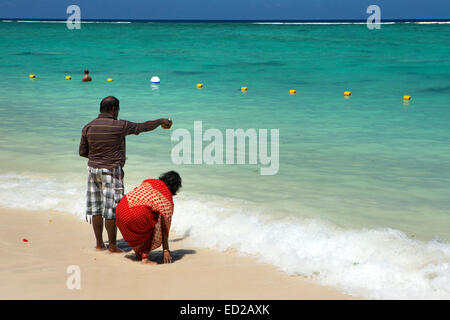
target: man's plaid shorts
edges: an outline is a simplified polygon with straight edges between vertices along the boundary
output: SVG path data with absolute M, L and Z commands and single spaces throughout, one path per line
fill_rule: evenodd
M 86 216 L 92 216 L 101 215 L 106 219 L 116 219 L 115 208 L 124 195 L 124 190 L 123 179 L 124 173 L 121 166 L 118 166 L 112 169 L 88 167 L 87 205 Z

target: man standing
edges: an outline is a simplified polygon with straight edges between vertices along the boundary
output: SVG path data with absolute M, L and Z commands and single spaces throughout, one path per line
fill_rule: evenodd
M 102 235 L 103 231 L 103 219 L 105 219 L 105 227 L 109 237 L 109 252 L 122 252 L 116 245 L 116 237 L 117 233 L 115 209 L 124 194 L 123 176 L 124 176 L 123 168 L 126 158 L 125 136 L 132 134 L 138 135 L 142 132 L 152 131 L 160 126 L 165 129 L 169 129 L 173 122 L 169 119 L 161 119 L 139 123 L 135 123 L 124 120 L 117 120 L 119 109 L 119 100 L 109 95 L 100 102 L 100 113 L 97 118 L 89 123 L 83 129 L 79 149 L 79 155 L 88 158 L 88 181 L 86 218 L 90 215 L 97 243 L 96 250 L 106 250 Z

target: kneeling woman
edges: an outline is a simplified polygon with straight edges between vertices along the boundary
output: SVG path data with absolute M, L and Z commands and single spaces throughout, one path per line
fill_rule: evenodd
M 142 260 L 143 263 L 156 264 L 148 259 L 149 252 L 163 245 L 163 263 L 170 263 L 172 260 L 168 245 L 168 238 L 174 206 L 172 196 L 176 194 L 182 183 L 181 178 L 178 173 L 174 171 L 170 171 L 160 176 L 159 179 L 148 179 L 143 181 L 141 185 L 125 195 L 116 207 L 116 223 L 124 239 L 135 252 L 137 257 Z

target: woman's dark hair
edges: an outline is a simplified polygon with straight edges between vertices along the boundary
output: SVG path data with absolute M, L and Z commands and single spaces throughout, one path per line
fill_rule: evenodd
M 100 107 L 100 111 L 101 113 L 106 112 L 112 112 L 113 110 L 113 108 L 119 109 L 119 100 L 116 98 L 112 96 L 107 96 L 109 97 L 105 97 L 101 102 Z
M 175 195 L 182 186 L 182 180 L 180 176 L 177 172 L 173 171 L 170 171 L 163 174 L 159 177 L 159 180 L 163 181 L 169 189 L 173 196 L 174 195 Z

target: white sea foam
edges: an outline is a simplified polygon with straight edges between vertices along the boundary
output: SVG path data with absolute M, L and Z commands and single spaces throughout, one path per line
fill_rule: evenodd
M 274 265 L 288 274 L 306 276 L 350 294 L 375 299 L 450 299 L 450 244 L 435 240 L 427 243 L 410 239 L 403 233 L 394 229 L 371 230 L 346 230 L 320 220 L 276 221 L 268 221 L 261 216 L 248 214 L 243 210 L 238 211 L 234 208 L 215 208 L 213 203 L 203 203 L 193 200 L 176 200 L 177 209 L 173 224 L 178 234 L 188 233 L 196 246 L 215 248 L 219 250 L 235 249 L 239 252 L 256 256 L 263 262 Z
M 450 21 L 426 21 L 422 22 L 415 22 L 413 23 L 420 24 L 450 24 Z
M 62 21 L 50 20 L 46 21 L 42 20 L 17 20 L 14 22 L 23 23 L 67 23 L 67 21 Z
M 67 22 L 68 21 L 56 20 L 17 20 L 14 22 L 23 23 L 61 23 L 66 24 Z M 85 21 L 81 20 L 80 23 L 85 24 L 95 23 L 122 24 L 129 24 L 133 22 L 129 21 Z M 4 21 L 11 22 L 10 20 L 2 20 Z
M 363 25 L 368 23 L 361 21 L 357 22 L 346 21 L 338 22 L 316 22 L 310 21 L 312 22 L 255 22 L 252 24 L 273 25 Z M 388 21 L 384 22 L 382 21 L 378 23 L 383 25 L 398 24 L 450 24 L 450 21 L 404 21 L 406 22 L 401 21 L 395 22 L 397 21 Z
M 331 22 L 311 21 L 306 22 L 251 22 L 252 24 L 271 25 L 362 25 L 367 24 L 367 22 L 361 21 L 353 21 Z M 388 21 L 384 22 L 382 21 L 378 23 L 383 25 L 398 24 L 450 24 L 450 21 Z M 67 23 L 66 21 L 58 20 L 1 20 L 1 22 L 7 22 L 30 23 Z M 132 21 L 85 21 L 81 20 L 80 22 L 83 24 L 99 23 L 114 24 L 129 24 L 134 22 Z M 140 21 L 138 22 L 153 23 L 158 23 L 153 21 Z
M 117 24 L 130 24 L 133 22 L 129 21 L 81 21 L 81 23 L 100 23 Z
M 339 25 L 358 24 L 366 24 L 366 22 L 255 22 L 252 24 L 272 25 Z
M 71 213 L 84 218 L 85 202 L 85 195 L 82 191 L 83 187 L 81 183 L 77 184 L 72 181 L 61 181 L 54 179 L 31 175 L 4 174 L 0 176 L 0 206 L 11 208 L 21 208 L 33 210 L 52 210 Z
M 255 22 L 252 24 L 272 25 L 364 25 L 368 23 L 366 22 Z M 396 24 L 396 22 L 381 22 L 378 24 Z
M 435 240 L 427 242 L 410 239 L 401 231 L 390 229 L 368 230 L 344 229 L 319 219 L 294 219 L 276 220 L 246 209 L 242 202 L 224 199 L 201 200 L 181 195 L 175 199 L 175 212 L 173 220 L 173 228 L 178 235 L 188 234 L 191 245 L 220 250 L 235 249 L 241 254 L 255 256 L 262 262 L 271 264 L 290 275 L 301 275 L 323 284 L 334 287 L 346 293 L 362 297 L 377 299 L 450 299 L 450 244 Z M 30 176 L 12 174 L 0 175 L 0 206 L 30 209 L 52 209 L 75 214 L 83 218 L 85 195 L 85 186 L 83 182 L 63 181 L 34 175 Z

